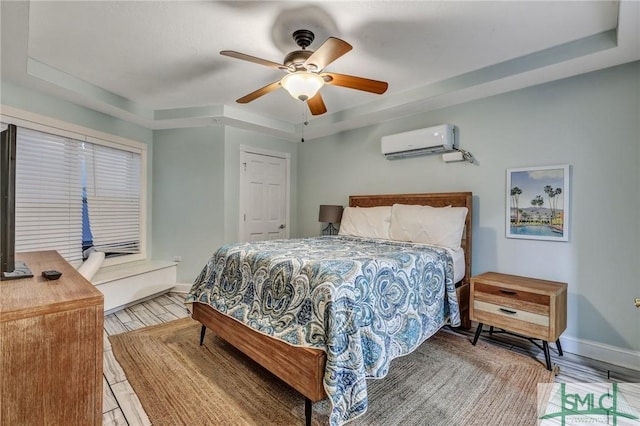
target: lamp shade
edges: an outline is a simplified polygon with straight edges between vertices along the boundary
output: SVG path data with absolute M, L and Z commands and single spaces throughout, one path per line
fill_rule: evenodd
M 337 205 L 320 205 L 319 216 L 319 222 L 328 223 L 340 223 L 343 211 L 343 206 Z
M 312 73 L 305 71 L 300 71 L 288 74 L 281 79 L 280 83 L 289 93 L 292 97 L 304 101 L 315 96 L 320 88 L 324 85 L 324 79 L 316 73 Z

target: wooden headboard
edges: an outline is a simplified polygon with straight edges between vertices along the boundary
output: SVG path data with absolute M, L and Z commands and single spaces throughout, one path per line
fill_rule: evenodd
M 460 207 L 467 207 L 468 211 L 466 218 L 464 230 L 461 245 L 465 254 L 465 275 L 463 280 L 463 284 L 469 284 L 471 275 L 472 241 L 472 192 L 453 192 L 449 193 L 400 194 L 368 195 L 354 195 L 349 197 L 349 207 L 365 207 L 388 206 L 395 204 L 422 205 L 427 205 L 435 207 L 443 207 L 447 206 Z

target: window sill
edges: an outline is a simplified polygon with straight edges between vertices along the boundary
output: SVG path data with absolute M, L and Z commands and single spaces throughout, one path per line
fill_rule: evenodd
M 145 274 L 155 271 L 176 266 L 177 262 L 165 261 L 155 261 L 146 260 L 142 261 L 138 261 L 103 267 L 98 270 L 91 281 L 95 285 L 97 286 L 122 279 Z

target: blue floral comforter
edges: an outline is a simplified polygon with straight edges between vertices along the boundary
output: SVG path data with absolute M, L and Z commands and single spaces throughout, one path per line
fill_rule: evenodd
M 322 349 L 327 353 L 324 386 L 332 404 L 331 425 L 340 425 L 363 414 L 368 407 L 366 378 L 381 378 L 387 374 L 391 360 L 411 352 L 441 328 L 448 319 L 453 326 L 459 325 L 460 318 L 453 278 L 453 260 L 445 249 L 416 244 L 341 236 L 265 241 L 226 245 L 216 251 L 198 276 L 186 301 L 205 303 L 263 333 L 285 341 L 293 345 Z

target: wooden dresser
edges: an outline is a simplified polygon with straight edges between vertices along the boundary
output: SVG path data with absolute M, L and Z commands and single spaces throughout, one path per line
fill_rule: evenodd
M 8 281 L 0 281 L 0 425 L 102 425 L 103 319 L 103 295 L 55 251 L 45 251 L 19 254 L 15 257 L 26 262 L 35 277 Z M 59 280 L 50 281 L 41 276 L 41 272 L 47 270 L 57 270 L 63 273 Z
M 562 355 L 559 337 L 566 327 L 567 283 L 550 281 L 493 272 L 487 272 L 483 274 L 471 277 L 470 302 L 470 319 L 479 323 L 473 342 L 475 344 L 485 324 L 491 327 L 490 334 L 494 327 L 513 332 L 530 339 L 538 339 L 542 341 L 547 368 L 551 371 L 551 365 L 548 342 L 556 342 L 559 354 Z

